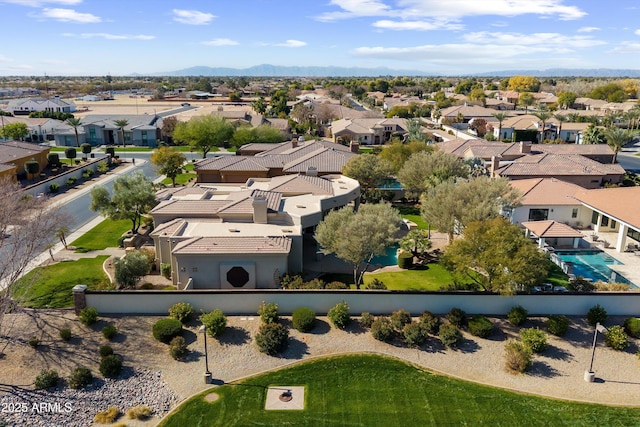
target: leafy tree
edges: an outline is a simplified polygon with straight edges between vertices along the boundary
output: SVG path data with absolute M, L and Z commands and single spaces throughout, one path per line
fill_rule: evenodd
M 399 181 L 407 193 L 414 195 L 417 199 L 428 188 L 453 178 L 464 177 L 469 177 L 469 169 L 459 157 L 439 150 L 431 153 L 424 151 L 413 154 L 409 158 L 398 172 L 397 176 Z
M 431 248 L 432 244 L 429 238 L 429 234 L 427 230 L 417 229 L 413 230 L 410 230 L 399 242 L 401 248 L 406 251 L 411 253 L 415 257 L 419 257 L 423 255 Z
M 477 101 L 481 102 L 484 107 L 486 104 L 486 95 L 484 91 L 481 87 L 479 87 L 471 90 L 468 95 L 468 99 L 471 101 Z
M 411 141 L 406 143 L 396 140 L 389 144 L 385 145 L 378 156 L 380 158 L 389 161 L 392 165 L 394 172 L 398 172 L 410 156 L 415 153 L 422 152 L 430 152 L 434 151 L 434 146 L 421 141 Z
M 156 202 L 155 197 L 155 192 L 152 181 L 147 178 L 142 171 L 137 171 L 132 174 L 118 177 L 114 182 L 113 191 L 113 195 L 110 195 L 108 190 L 103 186 L 96 186 L 91 191 L 92 200 L 90 206 L 90 210 L 100 212 L 100 214 L 114 220 L 129 219 L 132 223 L 132 232 L 136 233 L 141 224 L 141 215 L 146 213 L 155 206 Z
M 375 155 L 369 153 L 353 157 L 346 163 L 342 170 L 342 174 L 351 178 L 355 179 L 360 183 L 363 193 L 366 193 L 370 190 L 379 187 L 387 177 L 393 173 L 393 167 L 390 162 Z
M 271 114 L 277 117 L 286 117 L 290 111 L 290 107 L 287 106 L 288 97 L 288 93 L 286 89 L 282 89 L 275 92 L 271 97 L 270 104 L 270 108 Z
M 34 159 L 32 157 L 32 159 L 25 162 L 24 165 L 24 169 L 27 174 L 27 175 L 32 177 L 36 174 L 40 172 L 40 166 L 38 162 Z
M 303 103 L 297 103 L 293 108 L 290 113 L 291 118 L 292 118 L 303 128 L 306 133 L 311 127 L 311 120 L 313 113 L 313 109 Z
M 535 100 L 532 94 L 528 92 L 524 92 L 526 93 L 521 93 L 518 99 L 518 103 L 523 106 L 525 107 L 525 112 L 529 111 L 528 110 L 528 107 L 532 106 Z
M 265 98 L 261 96 L 261 97 L 252 101 L 251 104 L 252 107 L 256 113 L 262 115 L 266 112 L 267 106 L 267 104 Z
M 442 259 L 443 264 L 456 274 L 461 274 L 472 280 L 484 290 L 499 292 L 503 294 L 512 294 L 518 290 L 523 290 L 540 282 L 548 275 L 546 255 L 539 251 L 534 243 L 528 239 L 517 225 L 510 224 L 508 220 L 503 218 L 495 218 L 485 221 L 470 222 L 466 225 L 463 237 L 452 242 L 447 249 Z
M 627 96 L 622 86 L 616 83 L 609 83 L 602 86 L 597 87 L 591 91 L 587 96 L 594 99 L 606 100 L 610 102 L 622 102 L 626 100 Z
M 605 136 L 603 130 L 592 123 L 585 130 L 583 134 L 582 143 L 585 144 L 601 144 L 606 142 Z
M 162 134 L 166 141 L 172 141 L 174 132 L 178 122 L 177 118 L 174 116 L 169 116 L 162 119 L 161 135 Z
M 173 137 L 176 141 L 190 145 L 195 151 L 202 151 L 204 159 L 209 151 L 214 147 L 219 147 L 223 146 L 224 142 L 231 140 L 234 133 L 234 126 L 221 117 L 207 116 L 197 116 L 186 122 L 182 122 L 178 123 L 174 132 Z
M 315 237 L 318 243 L 322 246 L 325 253 L 334 253 L 339 258 L 353 265 L 354 284 L 359 288 L 364 273 L 374 255 L 382 255 L 388 246 L 394 242 L 394 237 L 400 227 L 402 220 L 397 211 L 387 204 L 365 204 L 356 212 L 348 206 L 336 211 L 331 211 L 317 227 Z
M 29 135 L 29 130 L 26 124 L 21 122 L 14 123 L 9 123 L 4 125 L 0 130 L 0 136 L 7 139 L 16 140 L 22 140 Z
M 616 127 L 610 127 L 604 131 L 604 135 L 607 143 L 611 148 L 614 152 L 614 156 L 611 163 L 615 164 L 617 159 L 618 152 L 635 137 L 635 132 L 630 132 L 629 130 L 623 129 Z
M 72 147 L 69 147 L 65 149 L 65 157 L 70 160 L 70 164 L 72 164 L 74 158 L 75 159 L 77 155 L 77 153 L 76 149 Z
M 187 159 L 184 154 L 176 151 L 169 147 L 160 147 L 154 151 L 150 158 L 151 163 L 155 165 L 157 173 L 164 175 L 171 179 L 173 188 L 175 186 L 175 180 L 178 174 L 182 173 L 182 168 Z
M 115 278 L 117 283 L 123 288 L 135 288 L 136 285 L 141 278 L 148 274 L 151 268 L 151 262 L 147 256 L 138 251 L 134 251 L 126 254 L 124 257 L 116 259 L 114 263 L 115 269 Z
M 80 147 L 79 137 L 78 128 L 83 125 L 82 124 L 81 119 L 73 117 L 66 120 L 66 123 L 74 129 L 76 143 L 76 147 Z
M 557 100 L 558 105 L 560 105 L 562 109 L 567 109 L 571 107 L 575 102 L 578 96 L 575 92 L 561 92 L 557 94 L 558 102 Z
M 473 221 L 481 221 L 497 217 L 502 207 L 509 206 L 513 207 L 518 205 L 520 198 L 519 192 L 511 187 L 507 179 L 493 179 L 486 177 L 477 177 L 469 180 L 460 180 L 456 182 L 451 180 L 445 181 L 427 190 L 423 195 L 421 201 L 422 206 L 421 211 L 423 218 L 430 224 L 441 232 L 447 233 L 451 242 L 455 233 L 461 233 L 467 224 Z
M 527 76 L 517 75 L 519 76 L 514 76 L 509 79 L 507 89 L 516 91 L 521 92 L 538 92 L 540 88 L 541 82 L 535 77 L 531 76 Z
M 507 113 L 498 112 L 497 113 L 493 113 L 492 115 L 497 121 L 498 119 L 499 125 L 498 140 L 502 140 L 502 132 L 501 134 L 502 128 L 502 124 L 508 117 Z

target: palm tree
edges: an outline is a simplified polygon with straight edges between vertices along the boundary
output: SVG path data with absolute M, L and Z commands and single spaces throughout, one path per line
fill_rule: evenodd
M 617 155 L 620 150 L 634 138 L 635 132 L 630 131 L 626 129 L 622 129 L 617 127 L 608 127 L 604 132 L 607 144 L 609 145 L 614 152 L 614 156 L 611 164 L 615 164 L 617 160 Z
M 540 143 L 543 143 L 544 139 L 544 134 L 546 125 L 546 121 L 550 119 L 552 117 L 552 113 L 547 111 L 542 110 L 533 114 L 535 116 L 541 121 Z
M 80 148 L 79 140 L 78 127 L 82 126 L 81 119 L 72 117 L 72 118 L 67 119 L 66 123 L 74 129 L 76 142 L 76 146 Z
M 491 114 L 499 123 L 498 141 L 502 140 L 502 133 L 501 135 L 502 125 L 503 121 L 507 119 L 508 117 L 509 116 L 505 113 L 500 112 L 496 113 Z
M 123 146 L 123 152 L 126 147 L 125 140 L 124 131 L 124 127 L 128 126 L 129 124 L 128 120 L 124 119 L 114 120 L 114 124 L 119 127 L 120 131 L 120 135 L 122 140 Z
M 603 133 L 600 127 L 598 127 L 594 124 L 590 124 L 585 130 L 582 135 L 582 139 L 581 144 L 600 144 L 605 142 Z
M 562 128 L 562 123 L 568 121 L 568 120 L 567 116 L 559 113 L 553 116 L 559 123 L 557 135 L 556 139 L 560 139 L 561 132 Z

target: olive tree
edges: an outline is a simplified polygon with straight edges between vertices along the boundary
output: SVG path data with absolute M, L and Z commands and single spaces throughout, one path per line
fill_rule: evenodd
M 169 147 L 160 147 L 154 151 L 150 158 L 151 163 L 155 165 L 158 173 L 166 176 L 171 179 L 173 188 L 175 186 L 175 180 L 178 174 L 182 173 L 183 166 L 186 161 L 186 157 L 183 153 L 176 151 Z
M 210 116 L 200 116 L 194 117 L 187 122 L 179 122 L 176 127 L 173 133 L 173 139 L 178 142 L 190 145 L 194 150 L 203 152 L 203 160 L 212 148 L 223 146 L 224 142 L 229 141 L 232 137 L 234 133 L 234 126 L 223 118 Z

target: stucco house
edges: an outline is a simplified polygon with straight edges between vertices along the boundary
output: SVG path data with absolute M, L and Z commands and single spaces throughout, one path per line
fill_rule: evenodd
M 31 98 L 13 99 L 9 101 L 4 111 L 11 113 L 15 116 L 22 115 L 28 115 L 33 112 L 40 112 L 44 111 L 64 113 L 73 113 L 76 109 L 75 103 L 70 100 L 64 100 L 57 96 L 52 98 Z
M 315 259 L 318 248 L 310 233 L 329 211 L 353 203 L 356 208 L 360 195 L 360 188 L 357 181 L 340 175 L 328 175 L 323 177 L 303 175 L 288 175 L 268 179 L 251 178 L 242 185 L 222 184 L 161 190 L 157 196 L 162 200 L 150 213 L 154 220 L 155 228 L 151 235 L 154 240 L 157 257 L 160 263 L 171 265 L 173 283 L 181 289 L 277 288 L 281 275 L 303 271 L 305 259 Z
M 29 135 L 24 139 L 28 142 L 43 142 L 53 140 L 56 128 L 62 124 L 60 120 L 45 118 L 30 118 L 26 116 L 19 116 L 15 117 L 5 116 L 1 116 L 0 123 L 4 125 L 15 123 L 24 123 L 28 127 Z
M 146 147 L 156 147 L 160 134 L 159 121 L 157 116 L 151 115 L 87 115 L 81 119 L 82 126 L 78 128 L 79 139 L 80 143 L 88 143 L 93 146 L 104 145 L 132 145 Z M 76 146 L 75 130 L 66 123 L 62 123 L 55 130 L 55 145 L 60 146 Z M 116 120 L 128 120 L 128 125 L 124 127 L 124 143 L 121 139 L 120 128 L 115 124 Z
M 33 143 L 13 141 L 0 142 L 0 177 L 8 177 L 14 180 L 26 176 L 24 168 L 24 163 L 32 159 L 37 161 L 41 171 L 48 165 L 47 156 L 50 150 L 50 147 Z
M 389 141 L 395 134 L 402 138 L 407 132 L 407 128 L 406 119 L 398 118 L 361 118 L 357 119 L 346 118 L 338 120 L 332 122 L 330 130 L 335 142 L 358 142 L 364 145 L 374 145 L 383 144 Z

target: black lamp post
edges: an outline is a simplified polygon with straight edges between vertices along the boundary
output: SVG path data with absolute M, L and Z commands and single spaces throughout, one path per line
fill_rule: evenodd
M 212 376 L 211 372 L 209 371 L 208 360 L 207 336 L 207 334 L 206 327 L 207 326 L 203 325 L 199 328 L 199 331 L 203 332 L 204 338 L 205 361 L 205 367 L 204 380 L 205 384 L 209 384 L 211 382 Z
M 595 355 L 595 351 L 597 342 L 597 338 L 598 332 L 604 334 L 608 332 L 607 328 L 600 324 L 601 323 L 596 323 L 594 334 L 592 349 L 592 355 L 589 370 L 584 373 L 584 380 L 587 382 L 593 382 L 595 378 L 595 373 L 592 369 Z

